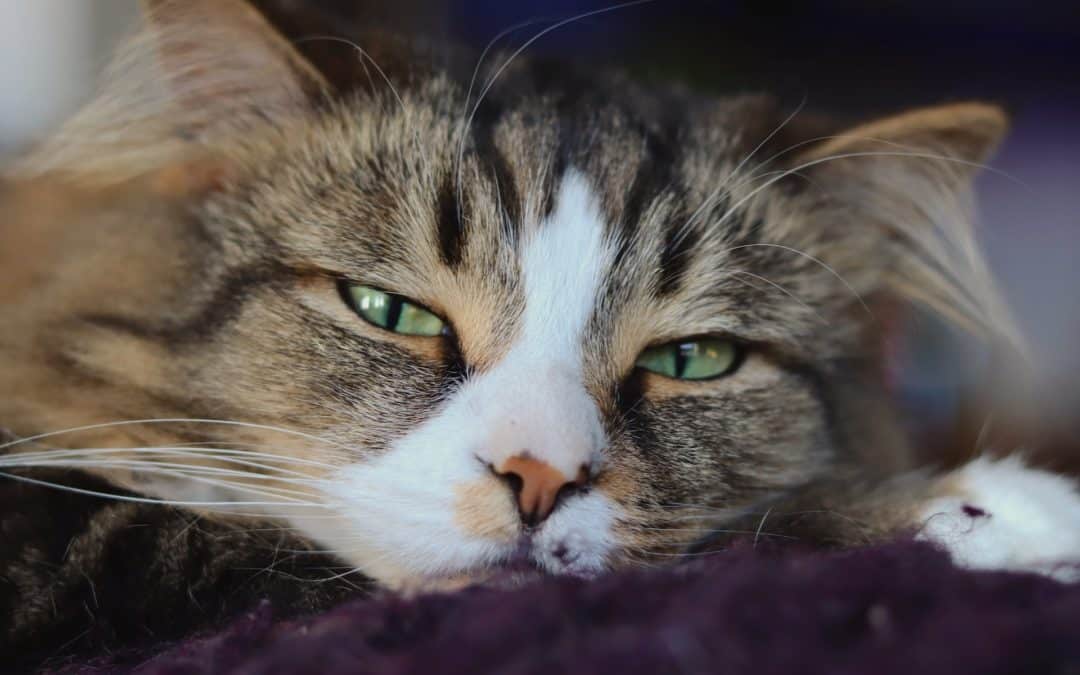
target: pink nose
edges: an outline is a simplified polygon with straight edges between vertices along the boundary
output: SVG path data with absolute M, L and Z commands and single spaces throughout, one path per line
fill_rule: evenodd
M 534 526 L 545 520 L 553 511 L 562 495 L 584 486 L 588 481 L 589 473 L 587 465 L 581 466 L 576 477 L 571 479 L 549 464 L 524 453 L 507 458 L 500 466 L 494 468 L 495 473 L 506 481 L 515 492 L 522 521 L 527 525 Z

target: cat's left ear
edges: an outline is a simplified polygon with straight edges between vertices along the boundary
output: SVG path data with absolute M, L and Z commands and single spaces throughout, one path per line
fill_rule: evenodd
M 960 103 L 920 109 L 864 124 L 806 145 L 806 149 L 787 162 L 789 172 L 805 178 L 808 191 L 813 195 L 813 214 L 821 228 L 829 232 L 837 268 L 846 268 L 853 278 L 864 278 L 866 292 L 882 290 L 887 294 L 925 304 L 943 316 L 978 332 L 999 332 L 1009 321 L 976 245 L 971 215 L 972 181 L 1002 139 L 1008 126 L 1006 114 L 994 104 Z
M 858 173 L 873 182 L 881 171 L 891 172 L 897 164 L 910 168 L 904 161 L 921 162 L 924 168 L 938 172 L 939 177 L 945 178 L 947 174 L 959 180 L 970 178 L 999 144 L 1008 127 L 1007 117 L 1000 107 L 984 103 L 961 103 L 919 109 L 861 125 L 823 140 L 796 157 L 796 164 L 822 166 L 815 172 Z

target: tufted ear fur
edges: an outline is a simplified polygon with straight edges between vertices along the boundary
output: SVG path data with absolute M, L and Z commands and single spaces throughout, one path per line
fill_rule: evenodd
M 324 78 L 245 0 L 142 0 L 142 23 L 115 59 L 97 96 L 42 147 L 25 159 L 16 170 L 28 175 L 59 171 L 123 180 L 159 168 L 228 136 L 246 132 L 263 125 L 279 123 L 308 109 L 327 88 Z
M 1007 120 L 1003 111 L 997 106 L 981 103 L 961 103 L 919 109 L 857 126 L 848 131 L 825 140 L 802 154 L 799 161 L 806 161 L 848 153 L 884 151 L 889 148 L 914 153 L 929 153 L 958 160 L 953 166 L 957 176 L 970 175 L 990 154 L 1000 142 L 1007 128 Z
M 323 78 L 267 21 L 262 15 L 244 0 L 141 0 L 147 24 L 147 37 L 158 52 L 158 61 L 177 105 L 201 111 L 205 116 L 202 126 L 213 126 L 217 111 L 233 109 L 230 101 L 246 100 L 264 112 L 286 111 L 303 104 L 326 87 Z
M 972 179 L 999 143 L 1007 128 L 1007 118 L 999 107 L 980 103 L 962 103 L 920 109 L 864 124 L 814 143 L 791 161 L 791 170 L 807 177 L 822 201 L 818 216 L 856 231 L 874 227 L 885 232 L 884 288 L 901 297 L 920 302 L 966 328 L 1019 345 L 1019 340 L 979 252 L 971 217 Z

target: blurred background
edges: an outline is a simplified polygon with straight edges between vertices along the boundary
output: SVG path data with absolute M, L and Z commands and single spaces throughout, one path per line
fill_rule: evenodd
M 531 52 L 627 68 L 645 77 L 677 78 L 708 92 L 771 91 L 794 107 L 805 99 L 809 107 L 862 117 L 917 105 L 979 97 L 1007 105 L 1015 121 L 1012 135 L 991 164 L 1003 173 L 984 174 L 978 188 L 983 241 L 992 267 L 1033 348 L 1036 386 L 1031 400 L 1059 441 L 1080 447 L 1080 203 L 1080 2 L 1043 3 L 997 0 L 946 2 L 924 0 L 799 2 L 700 0 L 658 0 L 592 16 L 552 32 L 530 46 Z M 115 42 L 135 24 L 136 0 L 0 0 L 0 162 L 50 130 L 88 95 Z M 281 7 L 309 5 L 343 17 L 365 16 L 482 48 L 504 29 L 530 19 L 540 20 L 505 37 L 506 47 L 520 45 L 553 21 L 609 6 L 595 0 L 476 0 L 453 2 L 411 0 L 261 0 Z M 1004 366 L 928 319 L 915 321 L 900 347 L 898 390 L 914 419 L 927 428 L 953 428 L 971 399 L 988 397 L 988 388 L 1009 388 L 994 377 Z

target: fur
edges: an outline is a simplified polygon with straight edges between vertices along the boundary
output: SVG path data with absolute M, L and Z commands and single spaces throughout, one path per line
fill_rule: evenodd
M 614 567 L 661 562 L 690 548 L 716 546 L 740 523 L 767 536 L 790 530 L 830 543 L 858 543 L 920 528 L 947 483 L 915 468 L 881 382 L 879 308 L 896 301 L 920 301 L 989 339 L 1018 343 L 977 252 L 967 207 L 971 177 L 1005 131 L 1004 115 L 994 106 L 969 102 L 916 111 L 825 135 L 759 96 L 707 99 L 682 90 L 495 54 L 471 70 L 410 55 L 401 41 L 378 42 L 385 69 L 347 41 L 336 45 L 371 69 L 351 73 L 323 49 L 301 52 L 242 0 L 147 1 L 148 22 L 120 57 L 99 97 L 6 175 L 0 243 L 5 330 L 0 339 L 0 420 L 15 436 L 0 466 L 15 480 L 36 467 L 80 469 L 141 500 L 184 507 L 228 528 L 268 519 L 383 585 L 407 589 L 482 580 L 514 560 L 548 573 L 591 575 Z M 523 450 L 569 477 L 585 467 L 590 482 L 535 528 L 520 521 L 510 490 L 485 467 Z M 735 342 L 747 355 L 739 370 L 715 381 L 681 382 L 635 368 L 636 357 L 650 345 L 716 335 Z M 342 282 L 369 285 L 408 297 L 445 319 L 453 331 L 436 339 L 391 333 L 362 321 L 338 296 Z

